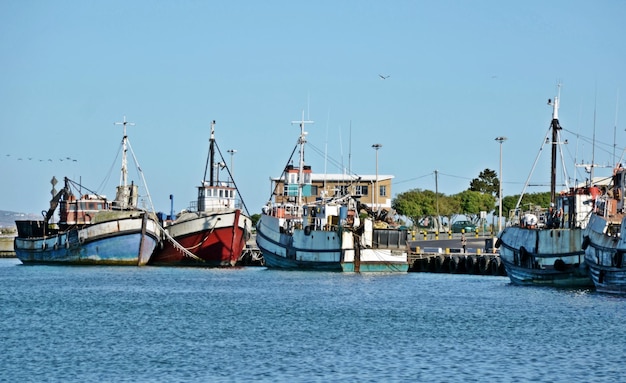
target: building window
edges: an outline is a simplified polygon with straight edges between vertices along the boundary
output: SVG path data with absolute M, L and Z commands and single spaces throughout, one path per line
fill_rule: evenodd
M 311 195 L 314 196 L 319 196 L 318 189 L 318 187 L 313 185 L 311 187 Z
M 355 191 L 357 195 L 368 195 L 368 185 L 356 185 L 356 189 Z
M 386 185 L 379 185 L 379 195 L 381 196 L 385 196 L 387 195 L 386 190 Z

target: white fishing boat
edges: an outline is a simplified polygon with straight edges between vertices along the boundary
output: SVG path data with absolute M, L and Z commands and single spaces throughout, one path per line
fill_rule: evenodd
M 592 216 L 590 221 L 583 233 L 583 242 L 582 246 L 585 251 L 585 261 L 588 267 L 590 276 L 595 286 L 597 291 L 608 293 L 626 294 L 626 263 L 623 258 L 626 251 L 626 210 L 624 204 L 624 193 L 626 189 L 626 169 L 619 165 L 614 169 L 611 187 L 599 197 L 596 206 L 596 210 Z
M 283 172 L 286 194 L 292 201 L 269 202 L 264 208 L 257 225 L 256 241 L 268 268 L 358 272 L 406 272 L 408 268 L 406 245 L 408 234 L 407 230 L 375 229 L 373 218 L 366 214 L 367 209 L 359 201 L 358 196 L 346 193 L 326 197 L 314 195 L 311 185 L 311 167 L 304 164 L 304 155 L 306 140 L 305 124 L 310 121 L 299 121 L 300 133 L 296 148 L 299 144 L 299 166 L 287 165 Z
M 567 287 L 575 287 L 592 286 L 584 259 L 584 252 L 582 248 L 582 233 L 588 222 L 592 211 L 596 194 L 592 186 L 568 188 L 560 193 L 556 193 L 557 153 L 561 151 L 561 143 L 560 132 L 562 128 L 558 120 L 559 95 L 553 100 L 547 101 L 552 107 L 552 118 L 548 132 L 542 146 L 548 144 L 552 147 L 551 156 L 550 208 L 538 208 L 524 212 L 520 208 L 523 192 L 518 201 L 512 221 L 498 236 L 495 246 L 500 248 L 500 257 L 512 283 L 518 285 L 543 285 Z M 566 173 L 564 165 L 562 170 Z M 529 176 L 524 191 L 528 184 Z

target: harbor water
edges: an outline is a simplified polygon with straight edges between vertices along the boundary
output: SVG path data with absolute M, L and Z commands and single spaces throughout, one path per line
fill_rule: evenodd
M 626 371 L 623 359 L 626 335 L 626 299 L 585 290 L 521 287 L 511 285 L 507 277 L 419 273 L 372 275 L 267 270 L 261 267 L 219 269 L 150 267 L 103 267 L 23 266 L 17 259 L 0 259 L 0 382 L 219 382 L 244 381 L 289 382 L 299 381 L 427 382 L 612 382 L 623 381 Z

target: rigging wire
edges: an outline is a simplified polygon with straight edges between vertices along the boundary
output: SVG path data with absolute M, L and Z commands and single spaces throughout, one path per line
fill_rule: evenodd
M 123 143 L 119 145 L 118 150 L 113 162 L 112 162 L 111 166 L 108 171 L 103 180 L 97 189 L 98 190 L 104 190 L 110 179 L 114 169 L 117 163 L 122 147 Z
M 155 210 L 148 187 L 147 183 L 144 176 L 143 172 L 139 164 L 134 152 L 130 143 L 130 141 L 127 137 L 127 143 L 129 148 L 135 165 L 139 173 L 143 183 L 146 190 L 148 201 L 149 201 L 152 212 L 156 214 L 156 210 Z
M 250 214 L 244 201 L 234 180 L 234 178 L 231 172 L 231 169 L 227 166 L 225 166 L 226 169 L 229 177 L 232 182 L 235 189 L 236 189 L 244 209 L 246 215 L 250 216 Z M 219 156 L 221 157 L 221 161 L 225 164 L 226 164 L 226 160 L 225 160 L 219 147 L 216 140 L 214 139 L 213 143 L 217 149 Z

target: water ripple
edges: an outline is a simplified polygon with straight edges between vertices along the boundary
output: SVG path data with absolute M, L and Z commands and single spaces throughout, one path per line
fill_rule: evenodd
M 0 260 L 0 352 L 4 360 L 0 381 L 143 382 L 265 381 L 269 382 L 318 381 L 400 382 L 407 381 L 475 382 L 492 381 L 526 382 L 619 381 L 626 371 L 621 360 L 624 334 L 624 299 L 606 296 L 586 290 L 523 288 L 510 285 L 507 278 L 440 274 L 371 275 L 269 271 L 262 268 L 218 270 L 186 268 L 160 268 L 20 266 L 10 260 Z

